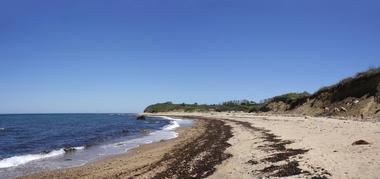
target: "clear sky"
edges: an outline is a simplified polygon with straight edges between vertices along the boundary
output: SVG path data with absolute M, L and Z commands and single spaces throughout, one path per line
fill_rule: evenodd
M 160 0 L 1 0 L 0 8 L 0 113 L 77 112 L 138 112 L 151 103 L 170 101 L 177 102 L 219 103 L 226 100 L 237 99 L 259 100 L 276 95 L 292 91 L 305 91 L 314 92 L 320 87 L 335 83 L 341 79 L 380 64 L 380 1 L 354 0 Z

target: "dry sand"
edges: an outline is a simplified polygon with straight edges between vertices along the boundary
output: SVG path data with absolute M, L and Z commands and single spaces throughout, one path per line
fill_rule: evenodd
M 227 119 L 226 123 L 233 127 L 233 137 L 228 141 L 232 146 L 228 148 L 226 152 L 232 154 L 232 157 L 224 161 L 221 165 L 217 166 L 217 171 L 209 178 L 263 178 L 267 177 L 312 178 L 380 178 L 380 123 L 332 119 L 328 118 L 306 117 L 261 116 L 243 113 L 199 113 L 191 115 L 196 116 L 210 117 L 220 119 Z M 351 145 L 358 140 L 364 140 L 369 142 L 369 145 Z
M 183 178 L 190 177 L 201 178 L 205 177 L 218 179 L 223 178 L 287 178 L 380 178 L 380 123 L 341 120 L 328 118 L 269 116 L 257 116 L 252 114 L 240 113 L 163 113 L 158 115 L 184 116 L 201 119 L 195 127 L 181 131 L 178 138 L 171 140 L 142 146 L 125 155 L 117 156 L 75 168 L 39 173 L 25 178 L 126 178 L 130 177 L 137 178 Z M 368 141 L 370 145 L 352 145 L 352 143 L 360 139 Z

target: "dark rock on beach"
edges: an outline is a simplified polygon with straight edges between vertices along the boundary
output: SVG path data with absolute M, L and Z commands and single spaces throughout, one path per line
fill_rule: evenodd
M 145 120 L 146 119 L 144 115 L 139 115 L 139 117 L 138 115 L 136 119 L 139 120 Z
M 351 144 L 354 145 L 369 145 L 370 143 L 364 140 L 360 140 L 356 141 L 353 143 Z
M 68 147 L 70 148 L 66 148 L 63 150 L 67 153 L 74 152 L 77 150 L 75 147 Z

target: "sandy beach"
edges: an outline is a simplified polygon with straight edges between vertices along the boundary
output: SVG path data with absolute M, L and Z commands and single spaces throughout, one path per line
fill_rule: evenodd
M 68 0 L 4 1 L 0 2 L 0 133 L 0 179 L 267 179 L 380 179 L 380 0 L 359 1 L 349 0 L 308 0 L 298 1 L 280 0 L 276 1 L 234 0 L 181 0 L 92 0 L 82 1 Z
M 244 113 L 161 113 L 157 115 L 176 116 L 182 116 L 195 119 L 196 123 L 192 128 L 180 129 L 178 138 L 141 146 L 123 155 L 114 156 L 78 167 L 38 173 L 20 178 L 216 178 L 281 178 L 285 177 L 294 178 L 378 178 L 380 174 L 380 122 L 363 122 L 348 120 L 341 120 L 329 118 L 303 117 L 268 116 L 260 116 Z M 366 145 L 352 145 L 357 140 L 364 140 L 370 143 Z

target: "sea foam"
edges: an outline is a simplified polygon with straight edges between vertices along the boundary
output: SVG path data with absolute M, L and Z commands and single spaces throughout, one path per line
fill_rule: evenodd
M 180 127 L 179 123 L 176 121 L 171 121 L 170 124 L 167 125 L 162 128 L 164 130 L 174 130 L 179 127 Z
M 35 154 L 31 154 L 16 156 L 11 157 L 0 160 L 0 168 L 7 168 L 22 165 L 32 161 L 39 160 L 47 158 L 54 157 L 58 156 L 63 155 L 66 153 L 64 148 L 58 150 L 54 150 L 48 153 Z M 83 146 L 79 146 L 77 147 L 73 147 L 73 149 L 78 150 L 83 150 L 86 148 Z
M 155 131 L 144 137 L 125 141 L 116 144 L 116 146 L 129 146 L 126 150 L 139 146 L 140 144 L 156 142 L 162 140 L 172 139 L 177 137 L 178 135 L 175 129 L 181 127 L 183 119 L 174 118 L 163 116 L 157 116 L 165 119 L 171 122 L 169 124 L 162 127 L 161 130 Z M 15 156 L 7 158 L 0 160 L 0 168 L 6 168 L 13 167 L 25 164 L 33 161 L 40 160 L 52 157 L 56 157 L 65 154 L 65 149 L 63 148 L 58 150 L 54 150 L 48 153 L 34 154 L 30 154 Z M 85 148 L 83 145 L 78 147 L 72 147 L 76 150 L 84 150 Z M 5 130 L 4 128 L 0 128 L 0 130 Z M 110 145 L 106 145 L 102 147 L 107 147 Z
M 74 149 L 79 150 L 84 150 L 85 148 L 85 146 L 80 146 L 78 147 L 74 147 Z
M 175 130 L 175 129 L 180 127 L 180 124 L 176 121 L 182 121 L 182 119 L 180 119 L 164 116 L 158 116 L 160 117 L 167 120 L 170 120 L 170 124 L 167 125 L 161 128 L 164 130 Z
M 54 150 L 48 153 L 44 154 L 31 154 L 16 156 L 0 160 L 0 168 L 7 168 L 16 166 L 28 163 L 29 162 L 46 158 L 62 155 L 65 153 L 64 149 L 59 149 L 61 150 Z

